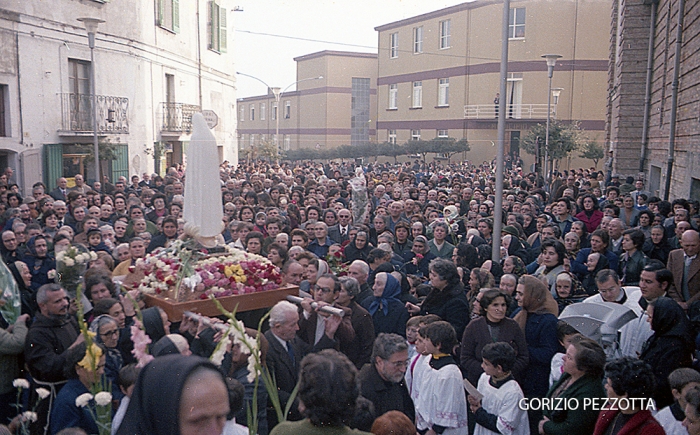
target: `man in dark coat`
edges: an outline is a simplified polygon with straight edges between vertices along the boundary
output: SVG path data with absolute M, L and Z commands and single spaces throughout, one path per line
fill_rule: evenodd
M 373 320 L 369 313 L 355 301 L 356 296 L 360 293 L 360 287 L 358 281 L 350 276 L 339 277 L 341 284 L 341 290 L 338 294 L 335 301 L 335 306 L 351 310 L 350 320 L 355 334 L 355 338 L 352 342 L 347 344 L 341 343 L 340 351 L 345 354 L 359 370 L 370 361 L 375 334 Z
M 395 410 L 403 413 L 413 422 L 415 418 L 415 409 L 404 379 L 408 361 L 408 345 L 405 339 L 395 334 L 380 334 L 375 341 L 370 364 L 364 366 L 359 374 L 361 393 L 363 397 L 373 402 L 375 409 L 375 415 L 379 416 L 389 411 Z

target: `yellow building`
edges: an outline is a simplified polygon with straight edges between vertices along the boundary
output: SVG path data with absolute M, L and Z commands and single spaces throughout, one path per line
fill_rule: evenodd
M 377 140 L 402 144 L 411 139 L 429 140 L 438 137 L 466 138 L 472 147 L 466 158 L 477 162 L 494 159 L 497 134 L 495 102 L 499 88 L 499 77 L 503 5 L 502 1 L 478 1 L 462 4 L 377 27 L 379 42 L 377 90 Z M 603 142 L 606 113 L 611 6 L 608 0 L 512 0 L 509 30 L 509 56 L 507 90 L 507 102 L 506 151 L 518 154 L 519 139 L 533 125 L 546 122 L 548 89 L 547 66 L 542 54 L 558 54 L 562 56 L 554 70 L 552 86 L 558 96 L 552 98 L 552 116 L 564 121 L 578 121 L 592 139 Z M 562 162 L 559 168 L 589 166 L 592 162 L 574 158 L 574 162 Z M 532 162 L 535 157 L 520 153 L 526 162 Z

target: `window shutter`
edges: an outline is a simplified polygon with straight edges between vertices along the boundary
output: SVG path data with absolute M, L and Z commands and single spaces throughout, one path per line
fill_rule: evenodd
M 214 12 L 215 10 L 213 1 L 208 1 L 208 23 L 207 27 L 208 45 L 208 49 L 215 49 L 214 44 Z
M 219 16 L 220 32 L 219 40 L 220 48 L 220 52 L 227 52 L 227 21 L 226 8 L 220 8 L 220 18 Z
M 179 0 L 172 0 L 172 30 L 177 33 L 178 33 L 180 29 L 179 20 Z
M 156 24 L 159 26 L 163 26 L 164 6 L 164 1 L 167 1 L 165 0 L 157 0 L 157 6 L 156 4 L 157 9 Z

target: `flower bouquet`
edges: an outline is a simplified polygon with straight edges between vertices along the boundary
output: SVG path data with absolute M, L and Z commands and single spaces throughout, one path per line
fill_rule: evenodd
M 68 293 L 71 298 L 75 298 L 77 293 L 77 288 L 82 282 L 82 278 L 90 262 L 97 259 L 95 252 L 90 252 L 80 245 L 72 245 L 56 254 L 56 261 L 57 269 L 55 278 Z

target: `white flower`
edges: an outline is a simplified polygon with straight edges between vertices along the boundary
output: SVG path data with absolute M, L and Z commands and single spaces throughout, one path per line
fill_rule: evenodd
M 25 411 L 22 415 L 22 419 L 23 421 L 36 422 L 37 420 L 37 413 L 35 412 L 29 411 Z
M 18 378 L 13 380 L 13 387 L 18 388 L 23 388 L 27 389 L 31 387 L 29 383 L 26 379 Z
M 71 267 L 75 265 L 75 261 L 72 259 L 68 257 L 67 257 L 62 260 L 63 264 L 67 267 Z
M 110 404 L 111 404 L 112 399 L 112 395 L 108 392 L 103 391 L 98 393 L 97 393 L 94 398 L 97 405 L 102 406 L 106 406 Z
M 51 269 L 51 270 L 47 272 L 47 278 L 50 279 L 54 280 L 56 276 L 56 272 L 55 269 Z
M 97 254 L 93 251 L 90 252 L 90 257 L 91 261 L 94 261 L 98 259 Z
M 77 397 L 75 403 L 77 407 L 81 408 L 87 406 L 92 398 L 93 400 L 93 395 L 89 393 L 85 393 Z
M 36 392 L 41 399 L 45 399 L 46 398 L 50 395 L 50 391 L 44 388 L 38 388 L 37 387 Z
M 57 262 L 61 262 L 63 259 L 65 255 L 65 251 L 61 251 L 56 254 L 56 260 Z
M 211 362 L 217 366 L 220 367 L 223 361 L 226 352 L 228 348 L 228 345 L 231 341 L 229 337 L 230 328 L 220 341 L 215 350 L 210 357 Z

